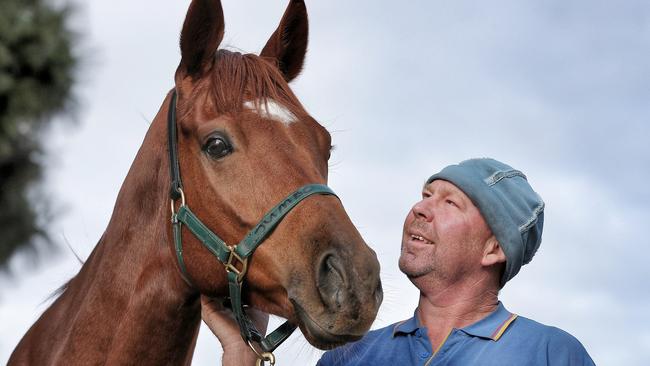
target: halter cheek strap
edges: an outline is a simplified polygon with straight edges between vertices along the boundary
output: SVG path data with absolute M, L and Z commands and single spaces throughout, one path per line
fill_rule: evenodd
M 239 325 L 242 337 L 258 356 L 258 365 L 265 361 L 274 364 L 275 360 L 272 351 L 285 341 L 297 327 L 287 321 L 264 338 L 249 319 L 244 311 L 241 296 L 243 283 L 248 267 L 248 260 L 258 246 L 262 243 L 289 212 L 304 199 L 315 194 L 337 196 L 329 187 L 319 184 L 308 184 L 299 188 L 290 194 L 268 212 L 248 233 L 236 246 L 230 246 L 203 223 L 190 209 L 186 204 L 181 182 L 178 155 L 176 129 L 176 92 L 173 91 L 168 117 L 168 127 L 171 182 L 170 196 L 171 198 L 172 224 L 175 249 L 182 276 L 187 283 L 191 285 L 183 257 L 182 236 L 182 226 L 186 226 L 199 241 L 215 256 L 224 264 L 227 274 L 232 310 Z M 262 351 L 258 352 L 251 342 L 258 343 Z M 182 200 L 177 211 L 175 208 L 178 199 Z
M 171 177 L 170 196 L 173 201 L 178 200 L 182 195 L 182 185 L 180 175 L 180 169 L 178 156 L 177 139 L 176 116 L 177 92 L 174 90 L 171 97 L 170 105 L 168 109 L 168 146 L 170 162 L 170 173 Z M 183 198 L 183 204 L 184 202 L 184 196 Z

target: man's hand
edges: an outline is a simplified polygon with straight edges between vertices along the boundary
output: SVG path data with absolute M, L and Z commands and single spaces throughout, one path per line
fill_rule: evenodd
M 221 344 L 223 349 L 223 366 L 254 365 L 258 357 L 243 340 L 240 333 L 240 329 L 231 310 L 224 307 L 222 303 L 222 299 L 216 298 L 211 298 L 201 295 L 201 312 L 202 318 L 205 323 L 216 336 Z M 247 308 L 246 313 L 261 334 L 265 334 L 268 323 L 269 316 L 265 313 L 251 308 Z

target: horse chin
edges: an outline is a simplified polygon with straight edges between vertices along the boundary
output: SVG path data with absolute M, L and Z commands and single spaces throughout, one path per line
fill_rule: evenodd
M 362 338 L 363 334 L 358 335 L 352 334 L 338 334 L 331 332 L 311 317 L 297 301 L 291 299 L 291 302 L 295 310 L 295 315 L 297 319 L 298 326 L 309 343 L 315 347 L 324 350 L 332 349 L 350 342 L 356 341 Z

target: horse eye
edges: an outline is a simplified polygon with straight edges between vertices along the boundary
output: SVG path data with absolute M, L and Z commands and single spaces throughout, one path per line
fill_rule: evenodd
M 224 157 L 232 152 L 232 148 L 228 142 L 222 137 L 218 136 L 213 136 L 208 139 L 204 146 L 204 151 L 213 158 L 218 159 Z

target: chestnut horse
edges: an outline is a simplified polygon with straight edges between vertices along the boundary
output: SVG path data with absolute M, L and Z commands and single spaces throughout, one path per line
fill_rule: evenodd
M 149 129 L 120 190 L 108 227 L 77 275 L 67 284 L 67 288 L 28 331 L 10 357 L 9 365 L 189 364 L 200 324 L 200 294 L 224 297 L 229 294 L 226 266 L 185 226 L 181 227 L 177 242 L 170 221 L 170 151 L 175 151 L 183 178 L 184 202 L 171 202 L 175 211 L 185 203 L 204 224 L 227 243 L 238 243 L 271 208 L 302 187 L 326 184 L 331 143 L 330 134 L 309 115 L 286 84 L 301 72 L 307 45 L 307 13 L 303 1 L 292 0 L 276 30 L 259 56 L 218 50 L 224 31 L 223 13 L 219 0 L 192 0 L 181 32 L 181 61 L 175 75 L 175 88 L 169 93 Z M 278 315 L 297 325 L 311 344 L 324 350 L 362 337 L 375 318 L 382 297 L 378 262 L 374 252 L 367 246 L 345 212 L 338 198 L 331 194 L 314 194 L 296 204 L 249 258 L 241 301 L 265 312 Z M 172 111 L 178 124 L 168 131 L 166 115 Z M 168 142 L 168 133 L 177 133 L 176 140 Z M 181 254 L 175 248 L 182 239 Z

